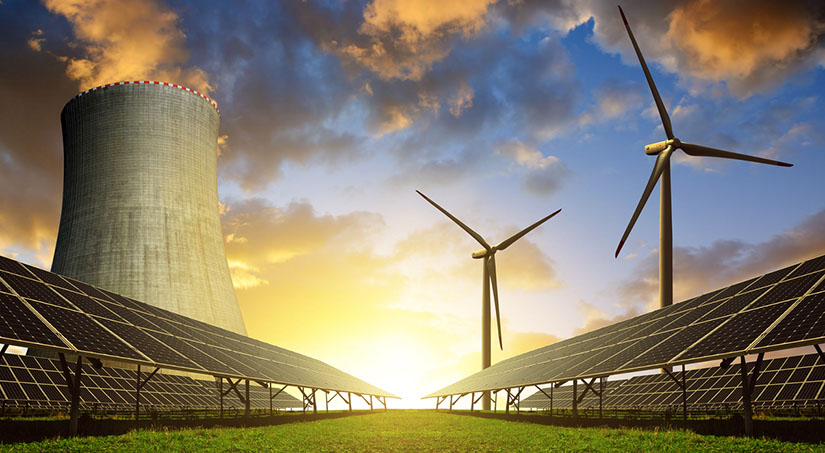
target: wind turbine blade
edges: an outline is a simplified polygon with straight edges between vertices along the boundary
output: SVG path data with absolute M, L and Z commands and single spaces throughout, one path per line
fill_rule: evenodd
M 643 70 L 653 96 L 662 121 L 663 127 L 668 139 L 673 139 L 674 135 L 672 131 L 672 126 L 667 112 L 656 87 L 642 54 L 640 50 L 627 20 L 621 7 L 619 5 L 619 8 L 623 21 Z
M 715 157 L 739 160 L 788 167 L 794 166 L 792 164 L 773 160 L 752 156 L 730 152 L 713 148 L 687 143 L 681 143 L 680 148 L 687 154 L 693 156 L 704 156 Z
M 503 241 L 495 247 L 498 250 L 503 250 L 510 246 L 516 241 L 554 216 L 562 210 L 560 209 L 531 225 L 507 239 Z
M 459 226 L 466 232 L 482 245 L 485 249 L 489 250 L 491 248 L 487 242 L 477 233 L 471 229 L 447 211 L 432 200 L 416 189 L 416 192 Z
M 627 238 L 642 210 L 666 165 L 669 165 L 669 159 L 673 149 L 669 146 L 657 156 L 657 159 L 646 187 L 631 219 L 624 233 L 615 253 L 617 258 Z
M 503 350 L 502 336 L 501 331 L 500 315 L 498 298 L 497 283 L 495 260 L 494 256 L 492 253 L 487 261 L 489 278 L 492 285 L 492 289 L 494 298 L 494 303 L 496 314 L 497 327 L 498 337 L 500 345 L 501 350 Z

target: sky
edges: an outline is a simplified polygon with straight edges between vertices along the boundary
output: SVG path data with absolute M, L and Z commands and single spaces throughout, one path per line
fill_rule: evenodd
M 404 398 L 390 407 L 432 407 L 420 397 L 480 370 L 481 262 L 470 257 L 479 244 L 414 192 L 419 189 L 494 244 L 561 207 L 562 212 L 497 256 L 504 350 L 493 347 L 493 362 L 650 310 L 658 305 L 658 187 L 617 259 L 613 255 L 655 162 L 642 147 L 666 139 L 656 109 L 615 4 L 601 1 L 466 0 L 258 1 L 1 0 L 0 17 L 0 254 L 49 269 L 60 217 L 63 157 L 59 113 L 76 93 L 104 83 L 147 79 L 178 83 L 208 94 L 220 104 L 219 207 L 230 270 L 249 336 L 315 357 Z M 680 151 L 673 157 L 674 300 L 678 301 L 825 253 L 825 3 L 818 1 L 623 1 L 622 5 L 668 109 L 676 136 L 690 142 L 794 163 L 792 168 L 687 156 Z

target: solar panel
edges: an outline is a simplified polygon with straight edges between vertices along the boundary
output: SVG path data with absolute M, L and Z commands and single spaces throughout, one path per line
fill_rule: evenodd
M 754 406 L 758 408 L 776 408 L 796 406 L 816 405 L 818 399 L 825 394 L 821 393 L 825 376 L 825 365 L 816 354 L 801 356 L 765 360 L 752 398 Z M 741 407 L 741 387 L 740 366 L 734 365 L 726 370 L 716 367 L 688 370 L 686 377 L 688 406 L 693 410 L 726 408 L 733 409 Z M 682 405 L 681 390 L 667 375 L 657 374 L 633 377 L 625 381 L 606 397 L 603 403 L 605 408 L 663 410 Z
M 825 338 L 825 311 L 825 293 L 819 292 L 819 286 L 825 286 L 825 255 L 713 291 L 687 301 L 666 307 L 505 360 L 427 396 L 432 397 L 541 384 L 578 378 L 588 378 L 734 356 L 814 343 Z
M 242 378 L 313 388 L 391 397 L 395 396 L 320 361 L 198 321 L 77 281 L 2 257 L 0 261 L 0 342 L 100 358 L 112 358 L 140 364 L 229 377 Z M 98 398 L 113 401 L 117 396 L 97 388 Z M 10 384 L 12 393 L 18 389 Z
M 538 390 L 534 393 L 520 401 L 519 407 L 526 409 L 528 408 L 542 410 L 550 409 L 551 401 L 548 396 L 552 393 L 552 406 L 553 410 L 560 409 L 568 410 L 573 408 L 573 392 L 572 385 L 565 385 L 560 387 L 554 388 L 547 387 L 543 388 L 544 393 Z M 598 395 L 588 391 L 582 401 L 577 403 L 577 407 L 581 409 L 591 409 L 599 407 L 599 397 Z M 604 394 L 602 400 L 602 406 L 606 402 L 611 400 L 611 394 L 625 382 L 625 380 L 618 380 L 605 382 Z M 595 382 L 593 387 L 598 388 L 598 382 Z M 581 395 L 582 390 L 581 386 L 577 392 Z
M 61 365 L 57 360 L 25 356 L 5 355 L 0 361 L 0 393 L 6 406 L 54 408 L 65 408 L 70 400 L 62 374 L 54 370 Z M 202 409 L 216 409 L 221 406 L 215 382 L 196 380 L 188 376 L 157 374 L 141 389 L 142 406 L 159 410 Z M 84 364 L 82 378 L 84 390 L 81 396 L 81 407 L 89 409 L 133 410 L 135 401 L 136 370 L 108 367 L 97 369 Z M 252 408 L 269 409 L 269 389 L 254 384 L 250 386 Z M 302 408 L 301 401 L 282 391 L 273 401 L 273 408 Z M 228 408 L 241 408 L 245 406 L 231 393 L 225 397 L 224 406 Z
M 21 263 L 2 256 L 0 256 L 0 270 L 28 277 L 31 277 L 31 275 Z
M 88 315 L 78 311 L 70 310 L 38 302 L 31 302 L 33 309 L 54 326 L 60 326 L 60 332 L 78 352 L 89 352 L 98 355 L 146 361 L 146 357 L 105 329 Z
M 0 330 L 0 342 L 28 346 L 50 346 L 63 348 L 70 349 L 42 320 L 35 315 L 23 301 L 12 295 L 0 292 Z
M 36 301 L 48 303 L 66 308 L 73 309 L 74 307 L 63 299 L 47 285 L 35 280 L 0 271 L 0 278 L 17 294 L 22 297 Z

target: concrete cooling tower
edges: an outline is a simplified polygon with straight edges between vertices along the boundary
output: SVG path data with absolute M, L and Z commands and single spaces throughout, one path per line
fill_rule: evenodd
M 217 143 L 219 124 L 217 104 L 203 94 L 174 84 L 147 81 L 109 84 L 81 93 L 67 103 L 61 114 L 65 159 L 62 210 L 52 271 L 242 334 L 246 333 L 228 269 L 220 223 L 217 187 Z

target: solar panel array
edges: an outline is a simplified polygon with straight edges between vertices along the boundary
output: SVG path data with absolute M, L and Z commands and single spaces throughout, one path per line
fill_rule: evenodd
M 0 359 L 0 400 L 3 407 L 20 407 L 52 409 L 65 408 L 71 400 L 59 360 L 53 359 L 5 354 Z M 214 382 L 196 380 L 186 376 L 167 374 L 155 374 L 142 388 L 140 394 L 142 407 L 161 411 L 191 409 L 218 409 L 221 403 Z M 135 404 L 136 370 L 108 367 L 97 369 L 87 364 L 83 364 L 80 404 L 82 409 L 117 410 L 134 410 Z M 250 387 L 250 400 L 252 409 L 269 409 L 269 390 L 253 383 Z M 301 401 L 282 391 L 273 402 L 273 408 L 302 408 Z M 241 408 L 245 407 L 234 393 L 230 393 L 224 397 L 224 408 Z M 145 380 L 148 373 L 141 374 Z
M 508 388 L 581 378 L 596 377 L 774 350 L 825 342 L 825 255 L 754 278 L 596 330 L 505 360 L 427 396 L 434 397 Z
M 396 398 L 389 393 L 315 359 L 95 287 L 0 256 L 0 342 L 67 353 L 225 377 L 246 378 L 267 382 Z
M 573 405 L 573 385 L 565 385 L 552 389 L 552 409 L 572 409 Z M 543 388 L 547 395 L 538 391 L 524 399 L 519 404 L 520 408 L 529 408 L 543 410 L 551 408 L 551 401 L 548 397 L 551 393 L 550 386 Z M 577 403 L 578 408 L 582 409 L 595 408 L 599 408 L 599 396 L 588 390 L 583 399 Z M 609 398 L 610 393 L 613 392 L 625 382 L 625 380 L 618 380 L 605 382 L 604 392 L 604 396 L 602 401 L 603 407 L 608 407 L 604 404 Z M 584 391 L 585 385 L 579 384 L 577 391 L 579 395 Z M 598 391 L 598 380 L 593 385 Z
M 253 382 L 250 382 L 249 392 L 251 409 L 269 409 L 270 389 Z M 280 388 L 273 387 L 271 393 L 275 397 L 272 401 L 272 407 L 278 409 L 296 408 L 297 409 L 303 408 L 302 401 L 296 398 L 285 391 L 279 392 Z M 219 388 L 217 382 L 209 380 L 194 380 L 210 395 L 212 404 L 209 408 L 217 408 L 220 403 L 219 398 L 216 393 Z M 228 392 L 224 398 L 223 404 L 225 408 L 229 407 L 239 409 L 244 409 L 244 404 L 237 396 L 234 392 Z M 245 395 L 245 388 L 242 382 L 237 388 L 241 395 Z M 229 388 L 228 384 L 224 381 L 223 390 L 225 393 Z
M 752 398 L 755 408 L 780 408 L 814 406 L 825 399 L 825 362 L 816 354 L 764 360 Z M 613 409 L 638 409 L 653 410 L 682 409 L 682 389 L 667 374 L 650 374 L 619 381 L 612 381 L 602 401 L 603 408 Z M 724 369 L 717 366 L 687 371 L 685 378 L 687 385 L 687 405 L 690 410 L 736 409 L 742 406 L 740 365 L 736 364 Z M 561 409 L 572 407 L 572 386 L 568 385 L 554 389 L 553 407 Z M 549 399 L 539 391 L 521 401 L 520 408 L 549 409 Z M 598 397 L 589 393 L 579 407 L 598 407 Z M 681 373 L 674 373 L 676 377 L 681 380 Z M 749 371 L 754 366 L 749 363 Z M 580 393 L 584 386 L 579 386 Z

